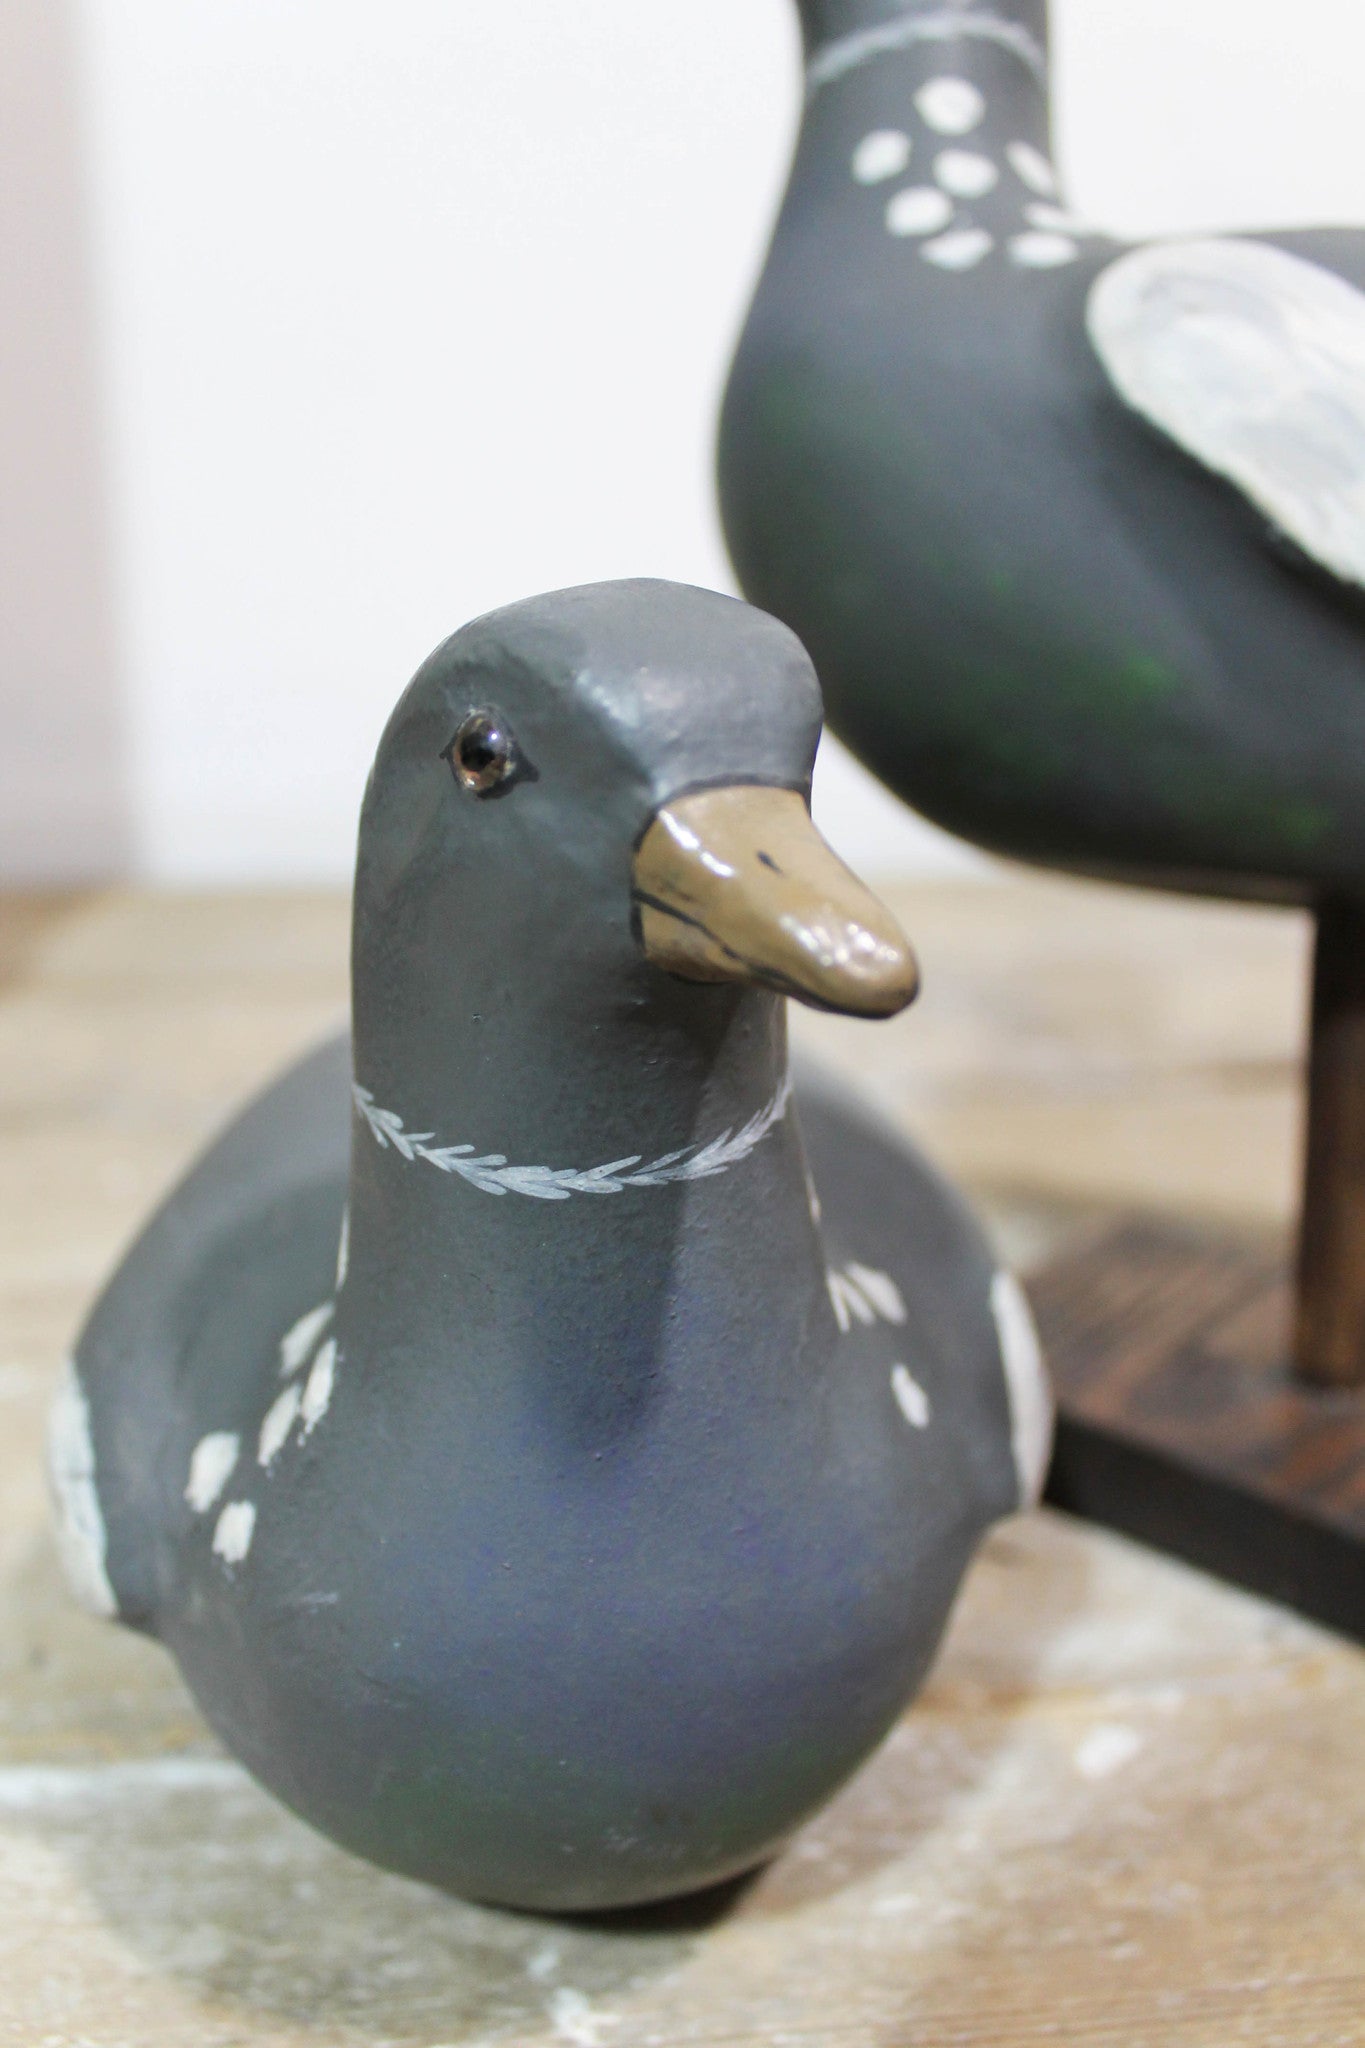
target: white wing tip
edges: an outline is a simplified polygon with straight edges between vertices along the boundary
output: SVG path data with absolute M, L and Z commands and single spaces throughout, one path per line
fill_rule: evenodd
M 1011 1447 L 1019 1489 L 1019 1508 L 1034 1507 L 1041 1498 L 1052 1449 L 1055 1414 L 1053 1394 L 1034 1320 L 1022 1287 L 1011 1272 L 999 1268 L 991 1284 L 990 1304 L 997 1331 L 1010 1409 Z
M 105 1619 L 116 1616 L 118 1603 L 106 1569 L 107 1536 L 96 1485 L 95 1458 L 88 1403 L 72 1360 L 66 1360 L 50 1412 L 47 1445 L 47 1471 L 53 1506 L 58 1552 L 70 1590 L 79 1604 L 92 1614 Z
M 1365 294 L 1337 272 L 1255 237 L 1204 236 L 1142 244 L 1113 260 L 1090 287 L 1085 321 L 1094 350 L 1120 399 L 1211 472 L 1233 485 L 1284 537 L 1348 586 L 1365 585 Z

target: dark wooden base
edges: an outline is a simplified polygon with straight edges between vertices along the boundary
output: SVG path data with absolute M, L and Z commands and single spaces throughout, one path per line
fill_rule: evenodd
M 1135 1537 L 1365 1641 L 1365 1391 L 1312 1388 L 1291 1377 L 1292 1276 L 1287 1262 L 1270 1248 L 1207 1237 L 1159 1223 L 1133 1220 L 1068 1254 L 1034 1277 L 1029 1289 L 1058 1392 L 1059 1428 L 1047 1498 L 1056 1505 Z

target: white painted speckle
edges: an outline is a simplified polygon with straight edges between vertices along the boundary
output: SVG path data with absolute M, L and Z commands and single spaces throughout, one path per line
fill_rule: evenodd
M 268 1468 L 287 1439 L 298 1415 L 303 1395 L 300 1383 L 295 1378 L 278 1396 L 265 1415 L 260 1428 L 257 1457 L 261 1467 Z
M 931 1405 L 927 1394 L 905 1364 L 898 1362 L 891 1369 L 891 1385 L 895 1399 L 907 1422 L 916 1429 L 923 1430 L 929 1426 L 932 1415 Z
M 1125 1724 L 1112 1723 L 1099 1726 L 1092 1730 L 1077 1747 L 1073 1759 L 1077 1772 L 1087 1780 L 1098 1781 L 1108 1777 L 1132 1761 L 1146 1745 L 1139 1730 Z
M 240 1447 L 239 1435 L 231 1432 L 214 1432 L 203 1437 L 192 1451 L 184 1498 L 195 1514 L 204 1514 L 218 1501 L 238 1462 Z
M 535 1981 L 544 1982 L 554 1975 L 560 1964 L 561 1952 L 559 1946 L 553 1943 L 547 1943 L 540 1947 L 526 1964 L 527 1975 Z
M 846 1268 L 847 1274 L 881 1318 L 892 1324 L 903 1325 L 907 1319 L 906 1305 L 899 1287 L 887 1273 L 851 1261 Z
M 865 135 L 853 153 L 850 167 L 854 178 L 859 184 L 872 185 L 901 174 L 909 162 L 912 151 L 911 139 L 902 131 L 894 129 L 880 129 Z
M 1086 223 L 1065 208 L 1047 202 L 1035 201 L 1026 203 L 1023 209 L 1024 217 L 1032 226 L 1045 231 L 1077 236 L 1083 236 L 1091 231 Z
M 117 1614 L 117 1601 L 106 1570 L 107 1534 L 96 1485 L 95 1458 L 88 1403 L 72 1360 L 64 1364 L 49 1417 L 47 1444 L 47 1472 L 54 1510 L 57 1546 L 61 1563 L 73 1597 L 89 1612 L 106 1619 Z
M 937 182 L 944 190 L 962 199 L 977 198 L 990 193 L 998 182 L 999 174 L 997 166 L 989 157 L 976 152 L 959 149 L 949 149 L 940 153 L 934 162 L 934 175 Z
M 242 1563 L 249 1553 L 254 1533 L 257 1512 L 254 1503 L 236 1500 L 223 1508 L 216 1523 L 212 1540 L 212 1552 L 230 1566 Z
M 959 77 L 941 76 L 926 83 L 916 95 L 914 104 L 925 124 L 938 133 L 955 136 L 966 135 L 979 125 L 986 111 L 986 102 L 978 88 L 968 80 Z
M 890 234 L 901 237 L 931 234 L 945 226 L 952 216 L 952 203 L 944 193 L 932 186 L 907 187 L 896 193 L 888 203 L 885 215 L 886 229 Z
M 992 1280 L 990 1304 L 998 1336 L 1010 1410 L 1012 1451 L 1022 1508 L 1035 1505 L 1041 1496 L 1051 1454 L 1055 1413 L 1053 1395 L 1033 1317 L 1022 1289 L 1012 1273 L 1000 1268 Z
M 859 1287 L 844 1274 L 831 1269 L 827 1273 L 827 1284 L 837 1323 L 841 1333 L 848 1334 L 855 1320 L 867 1328 L 873 1326 L 877 1320 L 875 1309 Z
M 549 2014 L 556 2036 L 578 2048 L 600 2048 L 602 2019 L 594 2011 L 587 1997 L 575 1988 L 565 1986 L 556 1990 L 550 2003 Z
M 308 1377 L 302 1397 L 301 1410 L 304 1437 L 309 1436 L 326 1413 L 333 1393 L 337 1355 L 336 1339 L 329 1339 L 319 1350 Z
M 296 1371 L 311 1357 L 318 1340 L 331 1321 L 334 1311 L 334 1302 L 327 1301 L 305 1313 L 286 1333 L 280 1343 L 280 1370 L 285 1377 Z
M 989 254 L 994 245 L 992 236 L 983 229 L 970 228 L 950 231 L 934 240 L 921 245 L 920 254 L 926 260 L 945 270 L 961 272 L 975 267 Z
M 844 1270 L 826 1269 L 826 1283 L 838 1327 L 843 1334 L 848 1334 L 855 1322 L 870 1328 L 880 1319 L 896 1325 L 904 1324 L 907 1318 L 905 1302 L 898 1286 L 887 1273 L 851 1261 Z
M 1044 197 L 1054 197 L 1058 191 L 1058 180 L 1053 166 L 1045 155 L 1028 142 L 1016 141 L 1007 145 L 1006 156 L 1017 177 L 1033 191 Z
M 1011 238 L 1007 246 L 1010 258 L 1017 266 L 1035 269 L 1050 269 L 1064 266 L 1074 261 L 1080 253 L 1077 242 L 1069 236 L 1046 231 L 1029 231 Z
M 349 1267 L 350 1233 L 350 1212 L 349 1203 L 343 1209 L 339 1236 L 335 1282 L 336 1291 L 339 1295 L 345 1284 Z

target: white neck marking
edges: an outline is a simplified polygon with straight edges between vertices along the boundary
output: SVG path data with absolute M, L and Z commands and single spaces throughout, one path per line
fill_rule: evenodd
M 399 1114 L 377 1107 L 370 1092 L 357 1084 L 352 1088 L 356 1107 L 382 1149 L 391 1147 L 407 1162 L 419 1161 L 460 1178 L 485 1193 L 500 1195 L 512 1193 L 542 1200 L 565 1200 L 576 1194 L 611 1195 L 633 1187 L 653 1187 L 713 1177 L 742 1162 L 785 1116 L 793 1092 L 790 1076 L 784 1077 L 772 1099 L 741 1127 L 728 1129 L 702 1146 L 688 1145 L 645 1164 L 641 1153 L 586 1169 L 511 1165 L 501 1153 L 476 1156 L 473 1144 L 449 1146 L 432 1144 L 434 1133 L 410 1133 Z
M 1021 25 L 990 14 L 970 14 L 951 4 L 935 12 L 850 33 L 818 50 L 806 68 L 806 97 L 811 98 L 825 86 L 882 55 L 921 42 L 944 42 L 960 37 L 977 37 L 1009 50 L 1033 72 L 1041 84 L 1047 85 L 1047 54 L 1034 36 Z

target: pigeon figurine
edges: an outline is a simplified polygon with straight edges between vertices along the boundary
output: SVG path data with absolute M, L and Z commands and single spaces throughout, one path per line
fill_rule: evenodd
M 1122 243 L 1093 230 L 1065 201 L 1051 157 L 1046 0 L 798 0 L 807 56 L 805 113 L 790 184 L 727 390 L 720 439 L 720 491 L 729 545 L 745 594 L 792 625 L 814 656 L 835 730 L 886 783 L 927 816 L 988 848 L 1093 876 L 1312 908 L 1319 916 L 1319 1007 L 1298 1353 L 1304 1372 L 1330 1382 L 1365 1380 L 1365 1136 L 1358 1109 L 1365 1068 L 1334 1026 L 1365 946 L 1365 233 L 1334 227 Z
M 1282 901 L 1365 896 L 1365 232 L 1325 229 L 1122 244 L 1091 230 L 1064 201 L 1050 156 L 1046 0 L 799 0 L 808 53 L 806 112 L 791 182 L 727 391 L 719 450 L 726 534 L 747 595 L 793 624 L 816 661 L 833 726 L 892 788 L 953 831 L 1016 856 L 1141 882 Z
M 977 1538 L 1039 1490 L 1051 1412 L 1027 1309 L 961 1202 L 916 1155 L 814 1081 L 792 1092 L 784 999 L 879 1018 L 910 1002 L 917 970 L 898 928 L 815 833 L 807 803 L 822 706 L 811 663 L 790 630 L 733 598 L 638 580 L 540 596 L 465 626 L 422 666 L 385 729 L 363 803 L 354 897 L 353 1033 L 306 1058 L 229 1127 L 150 1223 L 92 1313 L 54 1411 L 50 1458 L 64 1557 L 86 1604 L 164 1642 L 225 1745 L 282 1800 L 335 1840 L 380 1865 L 485 1901 L 541 1910 L 611 1909 L 703 1887 L 766 1858 L 881 1740 L 921 1681 Z

